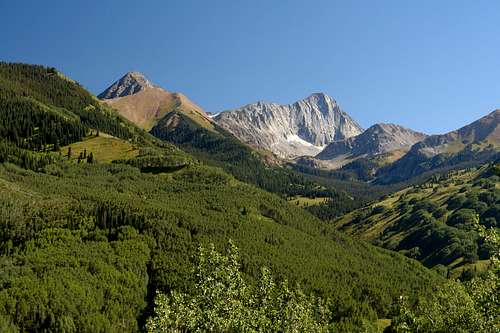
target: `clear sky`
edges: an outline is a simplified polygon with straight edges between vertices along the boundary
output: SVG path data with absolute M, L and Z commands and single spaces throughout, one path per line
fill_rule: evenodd
M 363 126 L 367 127 L 377 122 L 392 122 L 430 133 L 441 133 L 460 127 L 500 107 L 500 2 L 475 0 L 384 1 L 238 0 L 219 1 L 215 0 L 73 1 L 41 1 L 0 1 L 1 33 L 0 60 L 43 64 L 56 67 L 96 94 L 129 70 L 141 71 L 152 81 L 171 91 L 183 92 L 207 111 L 216 112 L 261 100 L 289 103 L 320 91 L 334 97 L 344 109 Z

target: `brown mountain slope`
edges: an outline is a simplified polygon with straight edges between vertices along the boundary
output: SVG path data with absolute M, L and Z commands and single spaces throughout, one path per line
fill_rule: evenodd
M 200 126 L 209 130 L 213 130 L 213 124 L 208 115 L 198 106 L 192 102 L 185 96 L 179 93 L 171 93 L 162 88 L 154 87 L 144 89 L 136 93 L 122 97 L 104 100 L 105 103 L 118 110 L 121 115 L 145 130 L 149 131 L 163 118 L 169 113 L 176 112 L 186 115 Z

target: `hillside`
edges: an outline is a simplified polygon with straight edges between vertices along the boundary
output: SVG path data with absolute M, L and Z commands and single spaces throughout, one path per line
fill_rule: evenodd
M 131 159 L 138 156 L 140 152 L 139 146 L 104 133 L 100 133 L 99 136 L 90 136 L 83 139 L 83 140 L 61 148 L 61 152 L 64 152 L 65 157 L 68 157 L 68 160 L 75 161 L 79 163 L 84 162 L 90 155 L 92 152 L 92 159 L 96 162 L 105 162 L 110 163 L 115 160 L 127 159 Z M 71 152 L 70 156 L 67 156 L 69 151 Z
M 158 140 L 146 134 L 131 123 L 124 119 L 114 110 L 103 104 L 80 85 L 64 76 L 54 68 L 18 63 L 12 63 L 0 62 L 0 129 L 0 137 L 12 143 L 17 147 L 40 152 L 59 151 L 61 147 L 81 140 L 88 136 L 96 135 L 100 132 L 127 141 L 132 144 L 148 145 L 159 144 Z M 164 142 L 161 146 L 171 154 L 181 158 L 187 158 L 186 154 L 173 145 Z
M 121 332 L 136 331 L 143 328 L 144 320 L 151 312 L 155 291 L 181 290 L 189 293 L 193 285 L 194 254 L 199 244 L 213 243 L 221 252 L 231 238 L 241 250 L 242 270 L 250 283 L 256 282 L 262 266 L 270 267 L 278 278 L 287 278 L 291 284 L 300 283 L 304 290 L 329 299 L 327 305 L 332 311 L 329 321 L 341 330 L 352 331 L 381 317 L 387 317 L 395 300 L 402 294 L 414 296 L 425 295 L 429 285 L 439 284 L 441 279 L 415 261 L 343 235 L 303 210 L 274 195 L 237 180 L 220 169 L 203 165 L 170 144 L 159 141 L 119 118 L 109 109 L 97 109 L 101 105 L 94 100 L 95 115 L 116 123 L 126 132 L 114 131 L 113 136 L 103 135 L 106 123 L 97 122 L 100 132 L 86 125 L 80 107 L 86 108 L 88 93 L 79 87 L 79 94 L 67 94 L 55 104 L 49 103 L 52 91 L 63 87 L 71 92 L 79 86 L 60 78 L 54 70 L 41 67 L 6 64 L 24 84 L 24 98 L 43 102 L 47 108 L 57 107 L 69 117 L 58 116 L 62 124 L 71 120 L 76 129 L 82 127 L 81 137 L 72 137 L 72 132 L 57 132 L 53 141 L 38 141 L 38 129 L 50 129 L 44 122 L 30 123 L 26 132 L 19 131 L 18 140 L 8 138 L 0 143 L 0 215 L 3 219 L 0 229 L 0 271 L 7 272 L 0 277 L 0 327 L 20 331 L 90 331 Z M 95 160 L 78 163 L 73 157 L 83 149 L 95 149 Z M 3 118 L 10 128 L 21 128 L 22 117 Z M 100 151 L 109 156 L 115 148 L 124 153 L 122 159 L 98 158 Z M 36 111 L 40 119 L 54 112 L 45 108 Z M 55 142 L 68 143 L 58 155 Z M 19 97 L 2 91 L 8 102 Z M 26 145 L 27 139 L 42 145 Z M 47 75 L 55 79 L 44 81 Z M 64 154 L 71 147 L 72 154 Z M 16 79 L 8 83 L 15 86 Z
M 450 277 L 459 277 L 463 271 L 467 279 L 480 267 L 487 267 L 487 260 L 492 253 L 477 236 L 473 224 L 477 216 L 481 224 L 487 227 L 500 227 L 500 185 L 498 166 L 486 166 L 475 169 L 450 172 L 432 177 L 428 182 L 408 188 L 387 196 L 382 200 L 367 207 L 350 213 L 335 221 L 334 225 L 339 229 L 349 234 L 383 247 L 400 252 L 421 262 L 428 267 L 432 267 Z
M 46 301 L 36 300 L 38 293 L 49 292 L 51 286 L 39 290 L 39 284 L 47 278 L 62 283 L 58 276 L 70 278 L 74 286 L 56 287 L 64 294 L 95 288 L 94 279 L 117 269 L 124 274 L 137 274 L 149 280 L 148 284 L 117 285 L 109 280 L 96 291 L 108 292 L 115 286 L 123 289 L 123 296 L 114 295 L 111 300 L 97 296 L 96 307 L 105 306 L 115 297 L 125 297 L 119 304 L 136 304 L 128 310 L 137 312 L 134 316 L 108 309 L 104 316 L 121 316 L 133 321 L 144 308 L 147 299 L 140 295 L 152 294 L 155 290 L 186 289 L 190 284 L 191 259 L 198 243 L 214 242 L 220 249 L 230 237 L 240 247 L 244 262 L 243 268 L 250 279 L 258 277 L 260 266 L 270 266 L 278 275 L 300 283 L 306 290 L 335 298 L 338 308 L 337 316 L 348 318 L 352 316 L 347 309 L 360 307 L 362 303 L 371 304 L 361 316 L 369 316 L 372 310 L 385 317 L 390 305 L 400 293 L 418 294 L 435 278 L 416 263 L 350 239 L 327 228 L 307 213 L 273 196 L 238 182 L 221 172 L 210 168 L 192 167 L 171 174 L 157 175 L 141 174 L 137 168 L 120 165 L 50 165 L 45 173 L 30 173 L 6 164 L 1 172 L 2 215 L 5 219 L 2 235 L 4 270 L 18 271 L 6 278 L 8 302 L 27 304 L 25 316 L 16 320 L 47 315 L 52 312 L 56 317 L 64 313 L 77 320 L 81 315 L 61 305 L 50 305 L 60 300 L 55 294 Z M 101 268 L 100 254 L 94 259 L 81 259 L 74 263 L 68 259 L 71 254 L 86 255 L 95 247 L 129 251 L 117 253 L 123 259 L 141 254 L 131 268 L 116 266 L 111 261 Z M 13 263 L 10 252 L 30 264 Z M 75 296 L 74 303 L 88 302 L 86 296 Z M 90 275 L 78 276 L 83 268 Z M 345 284 L 354 273 L 357 279 Z M 372 296 L 357 293 L 361 288 Z M 89 308 L 89 314 L 100 310 Z M 37 273 L 41 268 L 45 273 Z

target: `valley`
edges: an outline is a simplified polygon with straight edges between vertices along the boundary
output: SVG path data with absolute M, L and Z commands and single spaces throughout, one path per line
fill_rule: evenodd
M 475 166 L 436 172 L 430 167 L 415 176 L 390 182 L 378 177 L 436 138 L 395 125 L 375 125 L 364 131 L 329 97 L 320 93 L 288 106 L 258 103 L 212 118 L 183 94 L 170 92 L 152 83 L 138 72 L 129 72 L 100 95 L 101 101 L 55 69 L 36 65 L 0 63 L 0 217 L 0 271 L 5 272 L 0 278 L 0 328 L 6 331 L 81 331 L 126 332 L 143 331 L 160 312 L 158 298 L 179 293 L 198 302 L 204 281 L 197 269 L 225 285 L 210 302 L 236 296 L 233 305 L 253 297 L 261 301 L 270 295 L 257 293 L 262 283 L 284 286 L 281 290 L 269 289 L 273 297 L 291 297 L 288 304 L 272 305 L 300 315 L 327 330 L 345 332 L 364 330 L 377 332 L 387 329 L 399 320 L 394 308 L 403 295 L 414 301 L 433 301 L 434 291 L 447 286 L 450 280 L 474 281 L 494 271 L 496 249 L 477 232 L 477 224 L 498 230 L 500 196 L 498 162 L 495 158 L 498 123 L 497 111 L 478 122 L 487 129 L 465 131 L 468 143 L 486 154 L 482 160 L 463 160 Z M 286 112 L 295 112 L 291 119 L 302 119 L 279 143 L 284 150 L 274 151 L 268 144 L 241 138 L 273 127 L 289 128 L 272 118 L 286 116 Z M 305 165 L 283 155 L 309 145 L 326 146 L 325 150 Z M 349 154 L 350 162 L 336 170 L 315 167 L 314 159 L 329 159 Z M 262 119 L 258 126 L 235 129 L 233 119 Z M 227 263 L 204 267 L 198 258 L 204 248 L 211 249 L 209 260 Z M 235 285 L 233 281 L 256 294 L 225 295 Z M 322 313 L 299 312 L 300 303 Z M 377 170 L 358 170 L 375 162 Z M 238 261 L 232 257 L 233 243 L 239 252 Z M 244 305 L 246 311 L 258 311 L 251 303 Z M 452 153 L 462 156 L 462 145 Z M 271 312 L 260 314 L 266 322 Z

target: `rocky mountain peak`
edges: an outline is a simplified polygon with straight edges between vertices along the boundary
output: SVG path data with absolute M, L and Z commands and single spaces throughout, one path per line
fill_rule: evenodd
M 322 92 L 315 92 L 317 93 L 313 93 L 307 97 L 302 100 L 304 101 L 308 101 L 316 103 L 322 103 L 320 102 L 327 103 L 331 103 L 336 104 L 336 102 L 333 98 Z
M 259 102 L 235 109 L 222 112 L 213 119 L 221 126 L 230 131 L 241 140 L 259 148 L 269 150 L 281 157 L 292 157 L 302 155 L 316 155 L 324 146 L 333 141 L 343 139 L 360 134 L 363 129 L 348 115 L 342 111 L 334 99 L 323 93 L 316 93 L 294 103 L 285 105 L 275 103 Z
M 306 98 L 295 103 L 295 104 L 299 105 L 316 107 L 324 114 L 328 114 L 329 112 L 333 112 L 337 107 L 338 109 L 337 102 L 332 98 L 324 93 L 320 92 L 318 93 L 314 93 Z
M 374 125 L 373 125 L 366 130 L 367 133 L 377 133 L 381 134 L 381 133 L 398 135 L 403 136 L 406 134 L 409 135 L 425 136 L 424 134 L 417 132 L 403 126 L 395 124 L 389 123 L 378 123 Z
M 160 87 L 155 85 L 150 81 L 140 72 L 129 72 L 115 82 L 98 97 L 104 100 L 104 102 L 117 110 L 121 115 L 145 130 L 150 131 L 160 123 L 165 124 L 169 120 L 176 119 L 175 124 L 179 124 L 181 119 L 188 119 L 194 123 L 208 130 L 213 130 L 213 124 L 210 118 L 202 109 L 183 94 L 178 92 L 170 92 Z
M 117 81 L 115 82 L 99 95 L 98 94 L 98 98 L 103 99 L 109 99 L 131 95 L 150 88 L 154 88 L 156 86 L 145 77 L 141 72 L 132 71 L 127 73 Z

